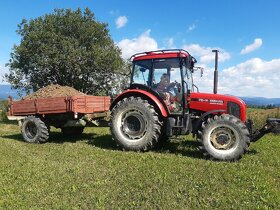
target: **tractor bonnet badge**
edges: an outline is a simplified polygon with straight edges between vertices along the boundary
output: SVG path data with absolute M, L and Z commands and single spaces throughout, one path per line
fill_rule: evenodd
M 207 99 L 199 98 L 198 101 L 200 102 L 204 102 L 212 104 L 221 105 L 225 104 L 224 103 L 224 101 L 222 100 L 211 99 Z

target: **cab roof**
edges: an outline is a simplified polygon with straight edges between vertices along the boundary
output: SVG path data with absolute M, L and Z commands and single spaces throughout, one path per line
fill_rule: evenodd
M 184 57 L 182 58 L 188 57 L 192 57 L 188 52 L 182 49 L 173 49 L 169 50 L 164 50 L 152 51 L 140 53 L 135 54 L 131 56 L 130 60 L 135 61 L 140 60 L 157 59 L 171 58 L 175 58 Z

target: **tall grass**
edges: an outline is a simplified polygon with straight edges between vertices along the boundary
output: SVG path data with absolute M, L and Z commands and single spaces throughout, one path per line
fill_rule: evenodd
M 0 121 L 4 121 L 7 122 L 8 120 L 7 116 L 8 102 L 7 100 L 0 100 Z
M 266 121 L 269 117 L 274 118 L 280 118 L 280 108 L 268 109 L 264 109 L 248 108 L 247 111 L 247 115 L 248 119 L 252 119 L 254 123 L 256 129 L 258 129 L 262 127 L 266 124 Z

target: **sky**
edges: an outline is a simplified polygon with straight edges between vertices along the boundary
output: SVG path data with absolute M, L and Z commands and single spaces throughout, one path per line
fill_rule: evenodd
M 185 49 L 198 60 L 197 66 L 204 67 L 204 74 L 200 78 L 200 72 L 194 72 L 194 82 L 201 92 L 213 92 L 214 55 L 212 49 L 219 49 L 219 78 L 218 93 L 242 96 L 280 98 L 280 5 L 280 1 L 276 0 L 177 0 L 170 1 L 164 0 L 143 0 L 139 1 L 125 0 L 17 0 L 1 0 L 0 5 L 0 84 L 7 84 L 1 77 L 10 70 L 4 65 L 9 61 L 13 46 L 20 44 L 21 37 L 16 34 L 17 26 L 23 18 L 30 20 L 48 13 L 52 13 L 55 8 L 70 8 L 74 10 L 79 7 L 83 9 L 87 7 L 94 13 L 97 21 L 108 23 L 108 27 L 111 37 L 115 43 L 122 51 L 122 55 L 125 59 L 136 53 L 160 49 Z

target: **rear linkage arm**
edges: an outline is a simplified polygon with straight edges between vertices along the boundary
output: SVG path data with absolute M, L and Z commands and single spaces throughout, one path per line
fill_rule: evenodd
M 278 118 L 269 118 L 268 117 L 267 122 L 262 128 L 257 130 L 253 130 L 253 122 L 252 120 L 248 120 L 246 124 L 248 128 L 250 135 L 250 140 L 251 142 L 255 142 L 261 138 L 266 134 L 271 132 L 275 134 L 280 134 L 280 119 Z

